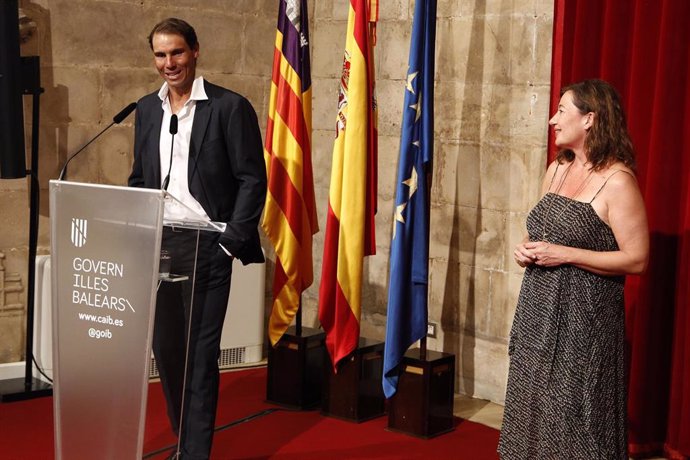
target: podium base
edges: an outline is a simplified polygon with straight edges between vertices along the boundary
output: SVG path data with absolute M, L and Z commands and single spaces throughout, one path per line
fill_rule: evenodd
M 47 383 L 33 377 L 31 383 L 31 388 L 25 387 L 25 378 L 13 378 L 15 379 L 0 380 L 0 402 L 4 403 L 9 402 L 14 402 L 48 396 L 52 396 L 52 386 Z
M 358 348 L 340 362 L 337 375 L 333 370 L 332 364 L 327 354 L 324 360 L 324 380 L 321 409 L 323 415 L 359 423 L 385 414 L 385 399 L 382 388 L 383 357 L 384 343 L 360 337 Z
M 427 350 L 425 359 L 420 358 L 420 349 L 413 349 L 407 351 L 401 363 L 397 392 L 389 401 L 389 411 L 388 430 L 428 439 L 453 430 L 454 426 L 453 413 L 455 370 L 455 355 L 441 352 Z
M 325 344 L 325 333 L 318 329 L 302 327 L 302 335 L 296 336 L 294 327 L 290 327 L 276 345 L 268 348 L 267 379 L 267 402 L 290 408 L 303 410 L 315 408 L 320 404 L 323 369 L 323 364 L 326 353 Z

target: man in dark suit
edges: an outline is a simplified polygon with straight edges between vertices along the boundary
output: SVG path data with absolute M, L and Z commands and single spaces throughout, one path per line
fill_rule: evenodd
M 250 103 L 240 95 L 196 77 L 196 62 L 199 55 L 199 46 L 194 28 L 182 20 L 169 18 L 156 25 L 149 36 L 149 43 L 154 55 L 155 65 L 164 82 L 160 90 L 144 97 L 138 102 L 135 126 L 134 164 L 129 179 L 129 186 L 166 189 L 181 202 L 166 203 L 166 218 L 178 220 L 194 220 L 200 216 L 226 225 L 222 233 L 201 231 L 178 229 L 164 228 L 162 247 L 172 255 L 171 272 L 193 275 L 187 283 L 162 283 L 158 293 L 154 329 L 153 347 L 167 403 L 168 415 L 179 442 L 174 458 L 207 459 L 210 455 L 217 405 L 219 372 L 217 364 L 222 327 L 228 299 L 233 257 L 245 264 L 264 261 L 259 239 L 258 225 L 266 195 L 266 177 L 260 132 L 256 115 Z M 175 116 L 177 127 L 176 134 L 169 128 Z

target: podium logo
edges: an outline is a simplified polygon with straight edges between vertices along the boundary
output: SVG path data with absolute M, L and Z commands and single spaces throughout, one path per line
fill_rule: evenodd
M 85 245 L 87 237 L 87 230 L 88 222 L 86 219 L 72 218 L 71 231 L 71 240 L 75 247 L 79 248 Z

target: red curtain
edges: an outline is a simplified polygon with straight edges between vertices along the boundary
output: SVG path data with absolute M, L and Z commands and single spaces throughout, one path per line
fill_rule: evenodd
M 551 110 L 555 111 L 561 86 L 589 78 L 601 78 L 613 84 L 621 94 L 637 156 L 637 172 L 647 209 L 650 231 L 650 259 L 647 271 L 643 276 L 629 276 L 626 283 L 626 332 L 629 355 L 629 445 L 631 457 L 663 453 L 672 460 L 690 458 L 690 0 L 555 0 L 555 7 Z M 549 158 L 553 159 L 555 152 L 550 144 Z

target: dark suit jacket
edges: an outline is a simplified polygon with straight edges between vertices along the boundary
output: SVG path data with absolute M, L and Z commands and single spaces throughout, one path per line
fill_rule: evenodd
M 190 193 L 201 205 L 212 221 L 227 222 L 227 228 L 218 241 L 244 264 L 264 261 L 258 231 L 258 226 L 265 200 L 266 190 L 266 175 L 261 136 L 255 112 L 250 103 L 241 95 L 204 81 L 204 88 L 209 100 L 197 101 L 191 134 L 188 173 L 188 182 Z M 136 112 L 134 158 L 133 168 L 128 181 L 130 186 L 150 188 L 161 188 L 161 174 L 159 144 L 163 112 L 160 100 L 156 92 L 139 99 Z

